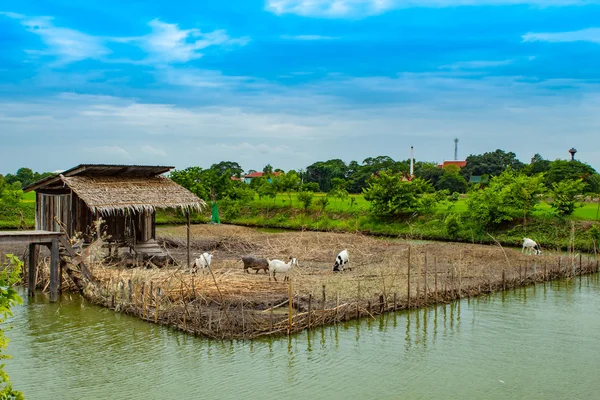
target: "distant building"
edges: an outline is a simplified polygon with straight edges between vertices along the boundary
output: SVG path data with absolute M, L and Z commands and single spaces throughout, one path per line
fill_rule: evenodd
M 449 160 L 447 161 L 443 161 L 443 163 L 437 164 L 438 168 L 442 168 L 446 167 L 450 165 L 456 165 L 459 169 L 466 166 L 467 162 L 466 160 Z
M 255 178 L 259 178 L 264 176 L 264 172 L 260 172 L 256 171 L 258 172 L 254 172 L 245 175 L 240 178 L 234 177 L 236 176 L 231 176 L 231 180 L 240 181 L 242 181 L 246 183 L 246 184 L 250 184 L 253 179 Z M 279 175 L 279 172 L 273 172 L 272 176 L 273 175 L 275 176 Z M 267 181 L 272 182 L 271 178 L 270 177 Z

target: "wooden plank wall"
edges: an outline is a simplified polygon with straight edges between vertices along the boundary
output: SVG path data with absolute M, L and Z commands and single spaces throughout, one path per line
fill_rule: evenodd
M 59 224 L 55 221 L 55 217 L 66 226 L 69 227 L 70 223 L 70 216 L 71 194 L 60 194 L 38 193 L 36 195 L 36 229 L 56 232 L 60 232 L 61 228 Z

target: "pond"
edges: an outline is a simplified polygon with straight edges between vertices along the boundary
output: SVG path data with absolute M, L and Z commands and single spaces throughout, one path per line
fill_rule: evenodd
M 398 313 L 317 329 L 291 337 L 253 341 L 216 341 L 197 338 L 90 305 L 77 295 L 64 295 L 59 304 L 49 304 L 43 295 L 25 299 L 26 304 L 15 309 L 15 316 L 8 321 L 13 328 L 5 333 L 12 339 L 8 351 L 15 358 L 7 362 L 7 368 L 16 389 L 22 390 L 27 399 L 105 399 L 109 398 L 136 399 L 198 398 L 207 399 L 280 399 L 284 398 L 377 399 L 417 398 L 430 399 L 473 398 L 502 399 L 595 398 L 600 390 L 597 369 L 600 358 L 600 286 L 598 274 L 573 280 L 548 283 L 420 310 Z

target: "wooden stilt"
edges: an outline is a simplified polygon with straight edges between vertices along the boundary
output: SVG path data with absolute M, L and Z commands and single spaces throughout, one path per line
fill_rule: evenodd
M 28 277 L 28 296 L 34 296 L 35 289 L 36 285 L 37 259 L 37 246 L 34 242 L 29 245 L 29 254 Z
M 50 247 L 51 251 L 50 276 L 50 302 L 54 302 L 58 301 L 59 270 L 59 250 L 58 239 L 52 239 L 52 243 Z
M 190 244 L 190 239 L 191 221 L 190 212 L 188 208 L 186 215 L 187 219 L 187 265 L 188 271 L 191 267 Z

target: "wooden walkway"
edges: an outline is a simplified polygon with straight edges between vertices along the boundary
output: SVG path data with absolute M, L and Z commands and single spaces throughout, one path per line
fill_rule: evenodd
M 65 238 L 63 234 L 59 232 L 33 230 L 31 231 L 0 231 L 0 245 L 8 243 L 23 244 L 28 244 L 29 248 L 28 273 L 28 295 L 33 296 L 37 279 L 37 246 L 42 245 L 48 247 L 51 251 L 50 274 L 50 301 L 55 303 L 58 299 L 59 286 L 62 278 L 62 271 L 60 270 L 59 253 L 59 242 L 65 242 Z

